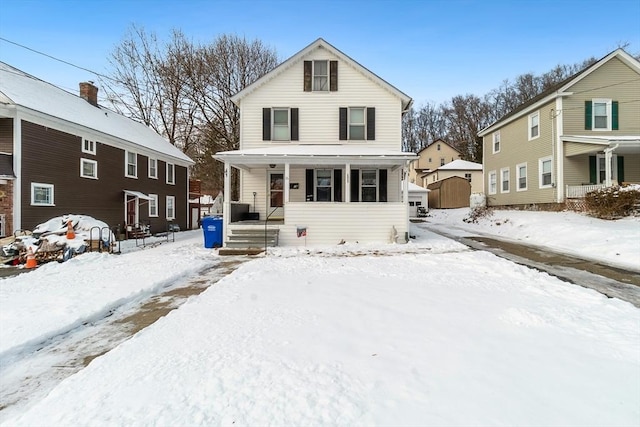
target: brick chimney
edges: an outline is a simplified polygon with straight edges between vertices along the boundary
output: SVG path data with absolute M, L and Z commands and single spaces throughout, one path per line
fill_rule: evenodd
M 93 83 L 92 80 L 88 82 L 83 82 L 79 83 L 80 93 L 80 97 L 84 99 L 91 104 L 97 107 L 98 105 L 97 99 L 98 89 Z

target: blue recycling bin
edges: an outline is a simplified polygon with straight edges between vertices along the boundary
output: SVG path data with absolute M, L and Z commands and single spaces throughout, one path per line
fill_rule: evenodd
M 222 247 L 223 239 L 222 230 L 223 232 L 223 217 L 213 217 L 207 216 L 201 219 L 201 223 L 204 235 L 204 244 L 205 248 L 211 248 Z

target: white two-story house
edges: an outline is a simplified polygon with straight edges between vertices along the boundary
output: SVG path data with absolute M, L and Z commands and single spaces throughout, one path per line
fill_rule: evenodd
M 318 39 L 234 96 L 232 100 L 240 109 L 240 150 L 219 152 L 213 157 L 225 164 L 225 194 L 231 194 L 231 168 L 240 170 L 240 201 L 224 200 L 224 246 L 242 246 L 240 235 L 247 235 L 252 228 L 258 230 L 269 229 L 277 231 L 279 245 L 303 245 L 336 244 L 340 242 L 405 242 L 409 231 L 408 192 L 401 184 L 403 177 L 407 176 L 409 164 L 417 155 L 401 150 L 401 122 L 403 113 L 411 106 L 412 99 L 322 39 Z M 244 246 L 256 246 L 245 239 Z

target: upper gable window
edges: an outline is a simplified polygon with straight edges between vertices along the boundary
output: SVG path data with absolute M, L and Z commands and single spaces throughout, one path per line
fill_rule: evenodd
M 83 138 L 82 148 L 82 152 L 84 153 L 91 154 L 96 154 L 96 142 L 85 138 Z
M 540 117 L 539 112 L 532 113 L 534 114 L 529 115 L 528 122 L 528 128 L 529 130 L 528 135 L 528 139 L 531 140 L 538 138 L 540 134 L 539 123 L 540 125 L 539 121 Z
M 618 102 L 610 99 L 594 99 L 590 101 L 585 101 L 585 129 L 590 130 L 607 131 L 618 130 Z
M 304 61 L 303 67 L 304 65 L 303 83 L 305 92 L 319 92 L 338 91 L 338 61 L 332 60 L 314 60 L 312 61 Z
M 438 142 L 437 147 L 437 151 L 440 151 L 441 150 L 441 146 Z

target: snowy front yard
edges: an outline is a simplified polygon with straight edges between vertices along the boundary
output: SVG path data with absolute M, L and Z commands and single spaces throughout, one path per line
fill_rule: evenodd
M 485 252 L 469 251 L 466 247 L 415 227 L 416 240 L 408 245 L 348 245 L 308 250 L 274 249 L 269 256 L 256 258 L 117 348 L 94 361 L 82 371 L 66 379 L 44 399 L 3 424 L 7 425 L 386 425 L 559 425 L 638 426 L 640 415 L 640 311 L 632 305 L 515 264 Z M 216 255 L 203 247 L 199 233 L 188 239 L 158 248 L 124 255 L 120 259 L 146 263 L 152 273 L 129 280 L 123 271 L 113 280 L 148 289 Z M 41 309 L 49 296 L 44 285 L 16 284 L 20 277 L 0 281 L 0 305 L 3 315 L 0 339 L 19 336 L 24 344 L 28 338 L 6 332 L 17 324 L 11 305 L 23 288 Z M 171 257 L 173 272 L 154 279 L 164 269 L 152 253 L 176 254 L 186 248 L 192 263 Z M 52 266 L 50 275 L 65 275 L 72 290 L 74 274 L 85 266 L 79 261 Z M 94 291 L 88 281 L 74 295 Z M 85 258 L 97 268 L 105 260 Z M 67 301 L 66 311 L 80 310 Z M 42 311 L 41 318 L 59 318 Z

